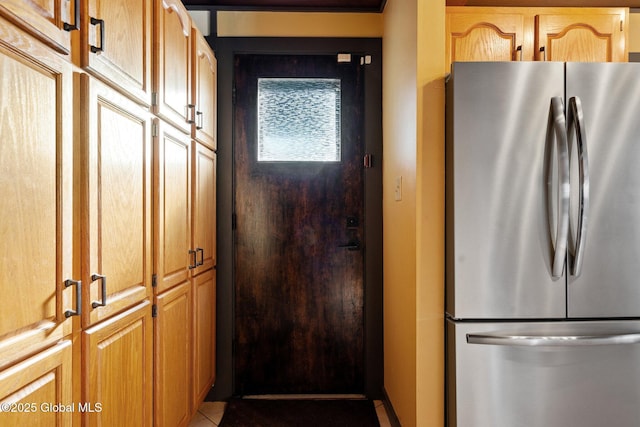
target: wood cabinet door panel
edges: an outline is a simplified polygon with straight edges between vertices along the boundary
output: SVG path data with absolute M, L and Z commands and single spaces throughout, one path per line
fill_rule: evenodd
M 83 210 L 83 271 L 84 295 L 83 326 L 86 327 L 137 303 L 150 296 L 152 271 L 151 200 L 152 183 L 151 136 L 151 121 L 149 113 L 133 102 L 87 75 L 80 75 L 82 101 L 88 103 L 84 107 L 83 136 L 78 142 L 81 155 Z M 104 281 L 95 275 L 106 276 L 106 306 L 102 306 Z
M 61 53 L 66 54 L 70 54 L 70 33 L 64 29 L 66 23 L 71 25 L 75 24 L 70 0 L 3 0 L 0 4 L 0 15 L 11 21 L 15 24 L 29 32 L 50 47 Z
M 187 133 L 191 134 L 191 125 L 195 118 L 195 108 L 192 104 L 190 91 L 191 77 L 191 18 L 186 10 L 179 0 L 159 0 L 155 9 L 155 30 L 154 91 L 157 95 L 154 110 L 158 115 Z
M 83 332 L 82 341 L 83 358 L 82 363 L 82 401 L 101 403 L 102 411 L 82 414 L 84 426 L 152 426 L 152 400 L 153 346 L 151 307 L 148 301 L 144 302 Z
M 151 105 L 151 77 L 152 25 L 151 20 L 152 0 L 88 0 L 88 6 L 82 16 L 80 47 L 81 66 L 93 74 L 109 82 L 147 106 Z
M 536 50 L 539 60 L 555 61 L 592 62 L 626 62 L 628 58 L 624 28 L 626 22 L 625 12 L 623 10 L 617 12 L 595 14 L 595 12 L 575 14 L 544 14 L 536 16 Z
M 154 193 L 155 201 L 154 218 L 155 230 L 155 270 L 157 277 L 156 293 L 160 293 L 176 285 L 189 279 L 191 275 L 190 266 L 195 266 L 196 254 L 192 252 L 191 235 L 191 143 L 190 137 L 167 124 L 157 119 L 158 132 L 155 141 L 155 178 Z
M 155 421 L 157 426 L 184 426 L 188 424 L 192 414 L 192 339 L 191 335 L 192 307 L 191 281 L 187 281 L 159 295 L 156 300 L 157 308 L 157 315 L 155 321 L 155 371 L 154 375 L 155 393 Z
M 71 319 L 64 316 L 65 311 L 74 309 L 73 288 L 65 289 L 65 279 L 72 279 L 73 201 L 72 77 L 71 66 L 47 48 L 15 27 L 0 18 L 0 92 L 2 96 L 0 107 L 0 128 L 3 132 L 0 147 L 0 261 L 0 293 L 4 305 L 0 313 L 0 367 L 22 354 L 26 354 L 57 340 L 71 332 Z
M 46 427 L 71 426 L 71 418 L 74 411 L 79 409 L 72 399 L 72 345 L 70 340 L 64 340 L 54 346 L 39 353 L 5 370 L 0 372 L 0 404 L 3 408 L 0 412 L 0 423 L 3 427 L 34 426 Z
M 199 143 L 195 143 L 193 151 L 193 183 L 192 212 L 193 218 L 193 244 L 196 251 L 197 267 L 193 270 L 193 274 L 199 274 L 214 267 L 216 263 L 216 154 L 212 151 Z
M 194 370 L 193 374 L 194 384 L 193 388 L 194 392 L 194 412 L 204 399 L 215 381 L 216 353 L 216 281 L 215 270 L 210 270 L 193 278 L 193 314 Z
M 487 13 L 469 13 L 465 11 L 449 12 L 446 19 L 447 31 L 446 48 L 447 64 L 457 61 L 508 61 L 525 59 L 531 54 L 530 49 L 523 45 L 524 39 L 524 16 L 516 13 L 508 14 L 485 12 Z
M 217 145 L 216 141 L 217 123 L 217 61 L 206 40 L 195 27 L 192 34 L 194 50 L 193 55 L 193 98 L 195 102 L 196 113 L 193 137 L 211 149 L 215 150 Z

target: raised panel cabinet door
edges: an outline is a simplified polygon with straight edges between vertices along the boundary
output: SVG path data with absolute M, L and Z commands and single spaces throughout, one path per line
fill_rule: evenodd
M 154 350 L 155 370 L 154 374 L 155 396 L 155 425 L 168 427 L 185 426 L 189 423 L 192 413 L 192 342 L 191 332 L 192 312 L 192 304 L 191 281 L 187 281 L 159 295 L 156 299 L 157 312 L 154 331 L 155 335 Z
M 151 121 L 150 114 L 132 101 L 88 75 L 83 74 L 79 76 L 81 137 L 76 141 L 80 172 L 79 176 L 82 238 L 83 318 L 83 327 L 94 324 L 151 296 L 152 272 L 152 186 Z
M 154 23 L 154 112 L 161 117 L 184 131 L 190 134 L 192 124 L 195 120 L 195 107 L 191 100 L 191 19 L 187 11 L 179 0 L 156 0 Z
M 43 427 L 59 427 L 72 425 L 72 416 L 74 412 L 85 410 L 85 406 L 73 401 L 72 390 L 72 344 L 70 340 L 63 340 L 52 347 L 34 355 L 23 361 L 0 372 L 0 424 L 4 427 L 36 426 Z
M 532 46 L 525 44 L 525 19 L 522 14 L 514 13 L 500 13 L 500 9 L 483 8 L 479 11 L 475 11 L 471 8 L 457 7 L 448 7 L 446 17 L 446 38 L 445 42 L 447 64 L 458 61 L 508 61 L 527 60 L 532 57 Z
M 216 156 L 215 152 L 196 142 L 193 146 L 193 151 L 192 218 L 193 242 L 196 259 L 196 266 L 192 271 L 195 276 L 216 266 Z
M 65 286 L 68 280 L 74 279 L 72 262 L 73 242 L 73 77 L 71 65 L 23 31 L 0 18 L 0 163 L 0 368 L 23 356 L 58 340 L 71 333 L 72 319 L 64 314 L 77 310 L 74 298 L 76 286 Z
M 628 10 L 624 8 L 612 9 L 606 8 L 604 9 L 588 9 L 580 10 L 572 9 L 573 13 L 543 14 L 536 16 L 536 51 L 538 60 L 569 62 L 628 62 L 627 30 L 626 32 Z
M 215 150 L 217 145 L 216 135 L 217 129 L 217 61 L 214 54 L 206 40 L 195 27 L 192 34 L 194 50 L 193 55 L 193 96 L 196 112 L 193 137 L 211 149 Z
M 150 301 L 144 302 L 124 312 L 82 332 L 82 401 L 101 406 L 101 410 L 83 413 L 82 426 L 152 426 L 153 386 L 153 331 Z
M 154 289 L 157 294 L 189 279 L 191 275 L 190 270 L 196 266 L 196 252 L 192 247 L 191 223 L 191 140 L 189 136 L 161 121 L 156 119 L 157 132 L 154 141 L 154 241 L 156 284 Z
M 80 42 L 77 53 L 81 66 L 89 72 L 117 87 L 146 106 L 151 105 L 152 86 L 151 81 L 152 23 L 152 0 L 82 0 L 82 4 L 87 6 L 82 8 Z
M 75 0 L 74 7 L 71 0 L 3 0 L 0 4 L 0 15 L 24 29 L 58 52 L 68 55 L 71 51 L 70 33 L 79 24 L 74 17 L 79 0 Z
M 210 270 L 197 276 L 193 280 L 193 303 L 194 365 L 193 377 L 194 381 L 194 395 L 193 402 L 195 411 L 210 390 L 215 381 L 216 373 L 216 281 L 215 270 Z

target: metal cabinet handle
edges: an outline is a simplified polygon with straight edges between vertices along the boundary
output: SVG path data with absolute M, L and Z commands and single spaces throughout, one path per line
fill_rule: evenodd
M 73 316 L 81 315 L 82 309 L 82 291 L 81 293 L 82 282 L 78 280 L 79 281 L 68 279 L 64 281 L 65 288 L 76 285 L 76 290 L 75 294 L 76 298 L 76 310 L 66 310 L 64 314 L 66 318 Z
M 73 24 L 68 23 L 64 22 L 63 25 L 63 30 L 71 32 L 69 31 L 79 30 L 80 14 L 79 0 L 74 0 L 74 20 Z
M 92 301 L 92 308 L 103 307 L 107 305 L 107 288 L 106 290 L 107 283 L 107 279 L 105 275 L 94 274 L 90 277 L 92 281 L 101 280 L 101 290 L 102 296 L 101 301 Z
M 196 113 L 197 119 L 196 129 L 199 130 L 203 128 L 203 114 L 201 111 L 197 111 Z
M 581 101 L 578 97 L 573 97 L 569 99 L 568 118 L 568 136 L 569 144 L 572 145 L 574 134 L 576 143 L 579 165 L 579 213 L 575 233 L 575 243 L 571 242 L 573 245 L 573 254 L 571 274 L 577 277 L 581 274 L 584 256 L 584 250 L 586 242 L 587 228 L 589 209 L 589 175 L 587 145 L 586 138 Z
M 188 250 L 190 258 L 193 254 L 193 264 L 190 263 L 188 267 L 189 269 L 193 269 L 197 267 L 198 266 L 197 261 L 197 251 L 195 250 L 190 250 L 192 249 Z
M 542 61 L 546 61 L 546 50 L 544 46 L 543 46 L 539 48 L 539 50 L 542 54 L 543 58 L 542 57 Z
M 190 124 L 194 124 L 196 119 L 195 116 L 196 116 L 196 112 L 195 111 L 196 105 L 192 104 L 188 104 L 187 107 L 187 123 Z
M 98 46 L 90 45 L 90 49 L 92 53 L 99 54 L 104 51 L 105 29 L 105 23 L 103 19 L 98 19 L 91 17 L 90 20 L 91 25 L 97 26 L 98 24 L 100 27 L 100 31 L 99 35 L 100 43 L 99 48 Z
M 196 248 L 196 253 L 200 253 L 200 261 L 198 261 L 198 258 L 196 254 L 196 267 L 204 264 L 204 249 L 202 248 Z
M 573 335 L 528 335 L 512 334 L 472 333 L 467 335 L 467 343 L 472 344 L 499 345 L 508 346 L 558 347 L 588 346 L 599 345 L 640 344 L 640 333 L 601 334 Z
M 522 62 L 522 54 L 523 56 L 522 49 L 523 51 L 522 46 L 523 45 L 519 45 L 516 47 L 516 51 L 519 56 L 518 61 Z
M 552 278 L 560 278 L 563 273 L 567 247 L 569 224 L 569 206 L 570 190 L 568 150 L 563 100 L 559 97 L 552 97 L 546 140 L 549 153 L 553 148 L 553 140 L 555 136 L 558 156 L 558 182 L 557 186 L 558 192 L 558 222 L 556 230 L 550 230 L 555 233 L 555 239 L 552 269 Z M 549 220 L 550 225 L 553 214 L 550 199 L 553 193 L 552 170 L 550 163 L 547 170 L 547 201 Z

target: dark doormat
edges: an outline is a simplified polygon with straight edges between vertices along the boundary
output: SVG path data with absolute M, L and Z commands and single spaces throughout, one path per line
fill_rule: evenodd
M 278 400 L 256 399 L 242 399 L 238 398 L 229 400 L 219 427 L 226 427 L 379 427 L 376 412 L 372 401 L 368 400 Z

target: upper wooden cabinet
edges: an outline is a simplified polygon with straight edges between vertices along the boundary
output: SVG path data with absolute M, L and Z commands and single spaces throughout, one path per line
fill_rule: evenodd
M 498 7 L 448 7 L 446 22 L 446 56 L 447 64 L 456 61 L 495 61 L 518 60 L 581 61 L 609 61 L 626 62 L 628 57 L 627 37 L 628 39 L 628 8 L 520 8 Z
M 89 72 L 107 82 L 148 107 L 151 103 L 152 88 L 151 83 L 152 19 L 152 0 L 111 0 L 107 1 L 93 0 L 80 0 L 85 7 L 81 8 L 81 29 L 79 46 L 75 47 L 74 57 L 80 57 L 75 61 Z
M 191 55 L 192 51 L 191 40 L 192 25 L 190 16 L 179 0 L 156 0 L 155 6 L 154 69 L 154 90 L 153 111 L 159 116 L 190 135 L 192 125 L 195 121 L 195 107 L 191 99 Z
M 72 317 L 67 316 L 78 309 L 74 296 L 79 285 L 73 275 L 73 77 L 71 64 L 24 31 L 0 17 L 0 115 L 2 140 L 0 147 L 0 293 L 3 304 L 0 310 L 0 368 L 16 360 L 53 343 L 72 332 Z
M 75 11 L 70 0 L 3 0 L 0 4 L 0 15 L 38 38 L 50 47 L 63 54 L 69 54 L 71 50 L 71 39 L 70 32 L 79 24 L 75 17 Z
M 207 42 L 198 30 L 195 27 L 192 32 L 193 46 L 193 67 L 192 98 L 194 102 L 196 111 L 195 122 L 193 128 L 193 137 L 201 143 L 214 150 L 216 149 L 217 115 L 216 101 L 217 97 L 217 61 Z
M 628 50 L 626 40 L 628 32 L 625 31 L 628 20 L 626 10 L 618 9 L 596 9 L 596 13 L 592 10 L 580 11 L 571 11 L 562 14 L 556 13 L 542 14 L 536 15 L 536 43 L 535 50 L 538 55 L 538 60 L 559 61 L 604 62 L 628 62 Z

